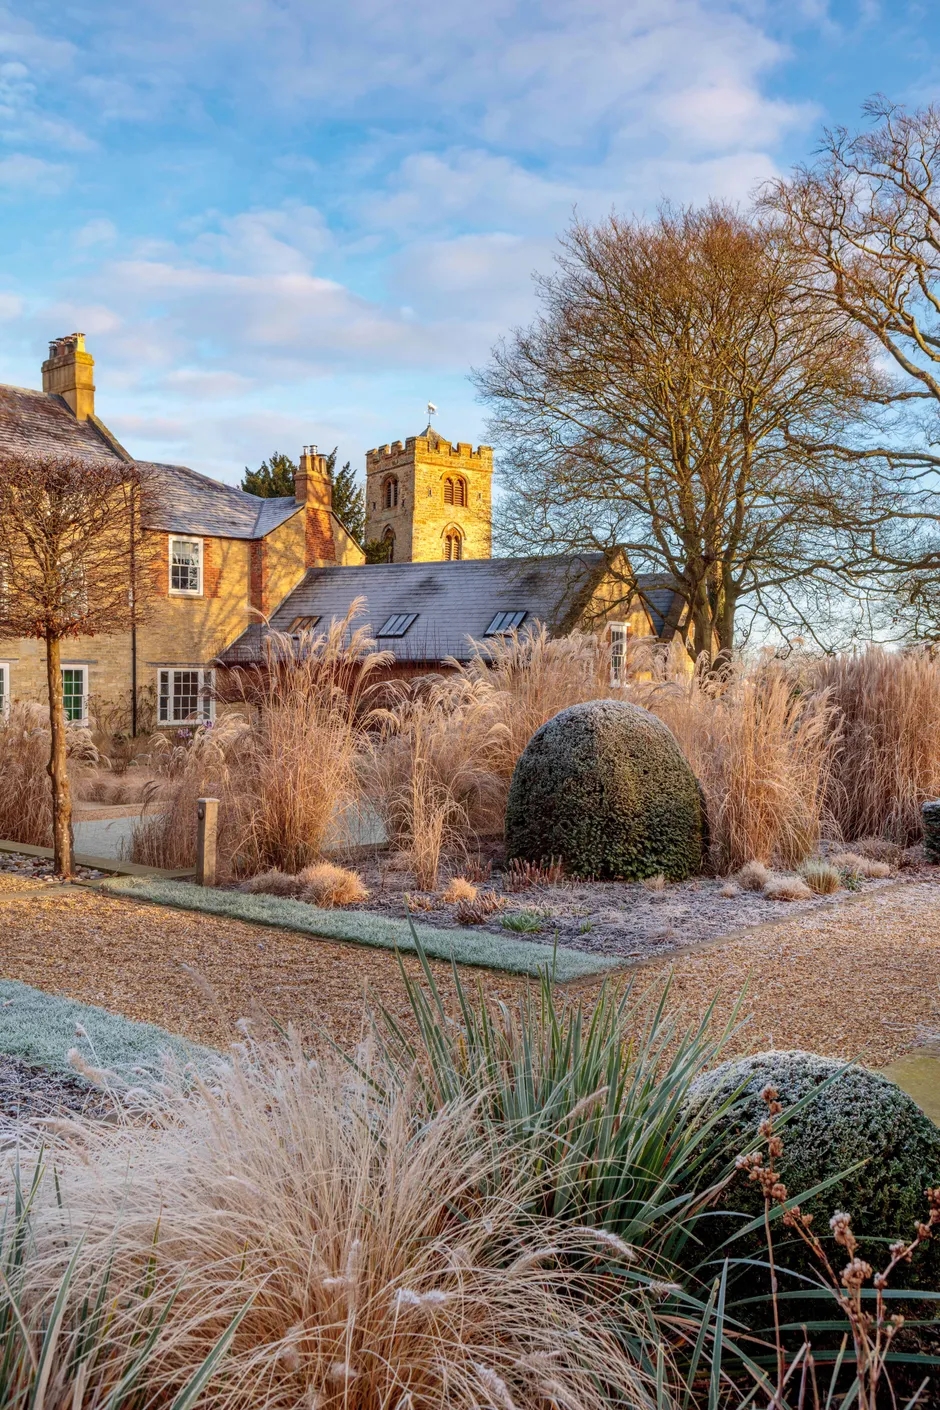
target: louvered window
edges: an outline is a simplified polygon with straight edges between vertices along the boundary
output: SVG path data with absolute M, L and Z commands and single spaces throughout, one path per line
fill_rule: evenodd
M 462 559 L 462 537 L 457 531 L 451 531 L 446 534 L 444 541 L 444 557 L 445 561 L 455 561 Z

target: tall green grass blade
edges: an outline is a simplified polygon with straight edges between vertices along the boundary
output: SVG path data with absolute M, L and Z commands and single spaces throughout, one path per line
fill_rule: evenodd
M 170 1410 L 191 1410 L 226 1356 L 239 1327 L 254 1301 L 252 1296 L 233 1318 L 225 1331 L 186 1384 L 173 1400 Z

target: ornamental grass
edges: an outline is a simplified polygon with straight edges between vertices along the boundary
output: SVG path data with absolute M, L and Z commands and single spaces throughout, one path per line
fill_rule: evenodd
M 599 1231 L 530 1217 L 529 1172 L 513 1166 L 498 1141 L 485 1139 L 472 1104 L 458 1100 L 426 1118 L 408 1085 L 390 1090 L 382 1066 L 366 1056 L 357 1075 L 337 1058 L 310 1061 L 295 1044 L 274 1051 L 247 1043 L 210 1085 L 164 1099 L 151 1110 L 151 1129 L 96 1133 L 81 1125 L 45 1169 L 23 1170 L 2 1243 L 17 1272 L 0 1290 L 0 1386 L 3 1402 L 62 1410 L 94 1406 L 199 1406 L 199 1410 L 442 1410 L 649 1407 L 668 1405 L 632 1355 L 623 1329 L 646 1336 L 643 1288 L 621 1284 L 617 1269 L 636 1259 L 634 1251 Z

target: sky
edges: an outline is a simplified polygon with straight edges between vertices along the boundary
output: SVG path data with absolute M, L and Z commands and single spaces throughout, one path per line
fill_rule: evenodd
M 858 125 L 862 101 L 876 91 L 911 105 L 940 100 L 940 6 L 931 0 L 328 0 L 0 0 L 0 382 L 37 387 L 49 339 L 82 330 L 96 360 L 97 412 L 138 458 L 183 463 L 233 483 L 275 449 L 297 456 L 303 443 L 333 446 L 361 472 L 366 449 L 422 430 L 432 400 L 438 429 L 452 440 L 481 441 L 486 419 L 467 374 L 485 363 L 494 341 L 535 312 L 532 271 L 550 271 L 557 238 L 576 211 L 588 219 L 717 197 L 745 204 L 762 181 L 809 157 L 825 125 Z

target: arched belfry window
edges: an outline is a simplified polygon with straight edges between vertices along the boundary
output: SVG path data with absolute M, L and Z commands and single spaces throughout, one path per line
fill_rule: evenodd
M 393 529 L 390 526 L 385 529 L 382 540 L 385 547 L 385 561 L 389 563 L 394 562 L 395 534 Z
M 444 479 L 443 492 L 444 503 L 448 505 L 467 506 L 467 489 L 466 482 L 460 477 L 448 477 Z
M 443 550 L 444 561 L 456 561 L 462 559 L 462 536 L 458 529 L 448 529 L 444 537 Z
M 383 488 L 383 506 L 386 510 L 396 508 L 398 504 L 399 496 L 399 483 L 396 477 L 390 476 L 384 481 Z

